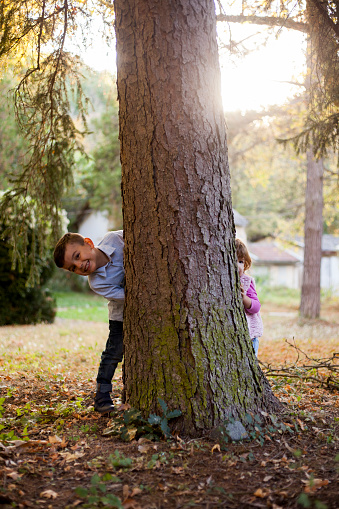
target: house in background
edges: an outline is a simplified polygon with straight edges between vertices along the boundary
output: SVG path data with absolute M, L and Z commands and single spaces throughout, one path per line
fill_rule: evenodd
M 339 237 L 335 237 L 331 235 L 325 234 L 322 238 L 322 250 L 321 273 L 321 288 L 328 289 L 339 295 Z
M 321 288 L 329 290 L 339 296 L 339 238 L 325 233 L 322 237 L 322 244 L 321 273 Z M 288 252 L 296 255 L 303 263 L 304 251 L 304 240 L 302 237 L 298 237 L 288 242 Z
M 271 286 L 284 286 L 297 289 L 301 287 L 302 269 L 302 260 L 296 255 L 290 253 L 278 246 L 274 241 L 265 240 L 254 243 L 248 243 L 248 247 L 252 261 L 251 274 L 255 277 L 259 277 L 263 279 L 265 283 Z
M 247 245 L 247 240 L 246 227 L 248 223 L 248 220 L 234 209 L 231 210 L 233 210 L 235 229 L 236 227 L 236 238 L 240 239 L 243 242 Z
M 97 245 L 107 232 L 113 229 L 110 225 L 108 214 L 106 211 L 98 211 L 87 209 L 81 212 L 83 213 L 77 218 L 78 233 L 85 237 L 89 237 L 93 241 L 94 245 Z
M 114 203 L 112 207 L 112 213 L 110 214 L 106 211 L 93 210 L 87 204 L 77 213 L 73 219 L 72 224 L 73 229 L 85 237 L 91 238 L 94 244 L 97 245 L 108 231 L 112 231 L 121 229 L 121 211 Z
M 255 277 L 259 277 L 264 278 L 270 286 L 283 286 L 291 288 L 301 288 L 302 284 L 303 263 L 304 251 L 304 243 L 303 238 L 298 238 L 283 244 L 278 241 L 274 241 L 266 240 L 248 244 L 248 246 L 252 260 L 251 274 Z M 339 296 L 339 238 L 324 233 L 322 240 L 321 279 L 321 288 L 330 291 Z

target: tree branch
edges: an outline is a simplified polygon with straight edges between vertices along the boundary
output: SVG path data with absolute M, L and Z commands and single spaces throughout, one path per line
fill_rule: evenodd
M 335 23 L 331 17 L 330 17 L 328 12 L 326 8 L 323 3 L 318 0 L 310 0 L 315 7 L 318 11 L 325 22 L 335 33 L 339 38 L 339 25 Z
M 339 367 L 337 363 L 339 357 L 339 353 L 333 353 L 331 358 L 327 358 L 315 359 L 311 358 L 297 346 L 293 338 L 294 344 L 290 343 L 288 340 L 284 340 L 287 344 L 295 349 L 297 356 L 294 364 L 288 365 L 285 362 L 285 365 L 278 367 L 274 367 L 269 364 L 262 363 L 259 359 L 259 362 L 266 377 L 267 376 L 295 378 L 304 381 L 310 380 L 316 382 L 320 387 L 332 390 L 339 390 Z
M 104 6 L 108 8 L 113 9 L 114 5 L 113 4 L 113 0 L 112 3 L 109 1 L 102 0 L 98 0 L 99 3 Z
M 233 15 L 217 14 L 217 21 L 225 21 L 229 22 L 242 23 L 247 22 L 251 24 L 262 25 L 274 26 L 292 29 L 302 32 L 307 33 L 309 32 L 309 27 L 307 23 L 295 21 L 291 19 L 286 18 L 265 16 L 248 15 Z

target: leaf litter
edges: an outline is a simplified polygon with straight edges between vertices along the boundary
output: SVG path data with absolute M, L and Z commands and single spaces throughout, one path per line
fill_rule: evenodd
M 147 439 L 150 423 L 130 421 L 123 416 L 132 409 L 121 403 L 122 382 L 120 369 L 113 380 L 113 399 L 118 410 L 109 417 L 97 415 L 93 410 L 92 399 L 96 370 L 103 344 L 93 344 L 93 337 L 101 337 L 104 344 L 107 325 L 59 319 L 54 325 L 2 327 L 0 331 L 0 481 L 0 503 L 2 507 L 34 508 L 113 507 L 136 509 L 225 507 L 230 508 L 268 507 L 273 509 L 310 507 L 320 509 L 338 509 L 339 441 L 339 414 L 338 391 L 318 382 L 315 370 L 310 378 L 294 376 L 293 368 L 306 361 L 285 340 L 297 346 L 311 359 L 330 359 L 339 349 L 339 324 L 334 321 L 318 321 L 301 325 L 296 317 L 289 320 L 264 315 L 265 335 L 260 345 L 259 358 L 264 365 L 286 370 L 269 377 L 274 392 L 286 406 L 285 414 L 279 420 L 274 416 L 248 416 L 250 439 L 237 442 L 208 439 L 191 440 L 184 437 L 166 438 L 160 427 L 153 437 Z M 163 401 L 164 415 L 150 417 L 153 428 L 158 423 L 166 431 L 168 410 Z M 120 434 L 122 423 L 127 429 L 124 442 Z M 265 417 L 265 426 L 259 424 Z

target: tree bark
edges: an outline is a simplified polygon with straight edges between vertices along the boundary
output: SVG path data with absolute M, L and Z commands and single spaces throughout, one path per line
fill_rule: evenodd
M 314 319 L 320 316 L 321 265 L 321 245 L 323 230 L 323 159 L 316 160 L 311 146 L 307 152 L 307 178 L 305 200 L 304 248 L 304 262 L 301 294 L 300 313 L 301 317 L 309 319 Z M 307 40 L 307 51 L 306 55 L 307 67 L 307 72 L 305 82 L 306 90 L 308 97 L 308 107 L 310 110 L 312 105 L 311 92 L 312 81 L 317 80 L 316 73 L 316 56 L 314 50 L 314 41 L 315 37 L 313 29 Z M 308 0 L 306 4 L 306 14 L 308 20 L 318 15 L 316 8 L 313 1 Z
M 316 9 L 318 14 L 322 19 L 322 25 L 327 27 L 332 30 L 334 34 L 338 37 L 339 37 L 339 24 L 337 23 L 330 17 L 328 9 L 328 5 L 326 5 L 324 1 L 314 0 L 308 0 L 308 3 L 312 3 L 314 8 Z
M 264 380 L 253 353 L 239 291 L 239 283 L 234 244 L 234 234 L 225 127 L 221 100 L 214 0 L 163 0 L 115 0 L 116 19 L 118 86 L 125 248 L 126 294 L 124 325 L 125 350 L 124 379 L 127 401 L 146 415 L 150 412 L 159 412 L 158 398 L 164 399 L 170 409 L 181 409 L 182 416 L 177 423 L 177 429 L 193 435 L 214 427 L 230 416 L 242 419 L 246 412 L 271 409 L 278 404 Z
M 320 292 L 321 270 L 321 246 L 323 227 L 322 213 L 323 209 L 323 160 L 316 161 L 312 150 L 308 150 L 307 155 L 307 178 L 305 202 L 304 248 L 304 262 L 302 286 L 301 296 L 300 313 L 302 317 L 314 319 L 319 317 L 320 313 Z

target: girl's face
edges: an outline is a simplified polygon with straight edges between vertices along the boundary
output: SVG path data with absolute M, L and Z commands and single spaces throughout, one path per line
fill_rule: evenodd
M 238 269 L 240 277 L 244 274 L 244 260 L 240 258 L 239 260 L 238 258 Z

